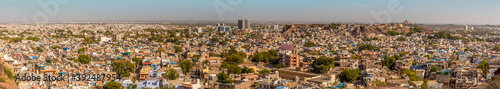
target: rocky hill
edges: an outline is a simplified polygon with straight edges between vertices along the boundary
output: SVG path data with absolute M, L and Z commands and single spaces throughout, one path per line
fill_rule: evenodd
M 412 33 L 425 33 L 430 34 L 434 33 L 434 31 L 430 29 L 422 27 L 415 27 L 411 26 L 405 27 L 401 27 L 390 29 L 386 28 L 382 28 L 374 26 L 358 26 L 360 27 L 355 29 L 351 31 L 350 30 L 351 35 L 357 36 L 357 37 L 370 35 L 371 34 L 376 34 L 374 35 L 380 34 L 384 34 L 388 35 L 392 34 L 396 34 L 405 33 L 403 34 Z M 393 33 L 396 32 L 398 33 Z
M 0 63 L 0 89 L 19 89 L 19 88 L 16 84 L 16 83 L 13 79 L 9 79 L 9 77 L 6 73 L 6 71 L 9 71 L 4 69 L 7 68 L 3 63 L 4 62 Z M 12 73 L 11 71 L 10 73 Z M 10 72 L 10 69 L 9 70 Z

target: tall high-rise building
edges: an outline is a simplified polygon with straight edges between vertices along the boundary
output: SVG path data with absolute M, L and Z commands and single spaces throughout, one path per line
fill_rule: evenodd
M 250 20 L 248 19 L 239 19 L 238 22 L 238 29 L 243 30 L 250 29 Z
M 271 25 L 270 28 L 273 29 L 279 29 L 279 25 Z
M 223 32 L 230 32 L 231 31 L 231 27 L 229 26 L 219 26 L 218 29 L 218 31 Z

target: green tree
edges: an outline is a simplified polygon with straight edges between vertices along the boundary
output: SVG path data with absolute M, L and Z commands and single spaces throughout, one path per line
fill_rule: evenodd
M 181 47 L 177 46 L 174 46 L 175 52 L 177 52 L 178 53 L 183 51 Z
M 413 71 L 409 69 L 404 69 L 399 73 L 402 75 L 407 75 L 409 77 L 410 81 L 419 81 L 420 80 L 420 76 L 419 76 Z
M 86 49 L 84 48 L 80 48 L 79 50 L 78 48 L 78 53 L 84 53 Z
M 256 62 L 263 62 L 267 63 L 278 64 L 279 62 L 279 55 L 277 51 L 275 50 L 269 50 L 266 52 L 255 53 L 254 55 L 250 56 L 251 61 Z
M 286 68 L 286 64 L 279 64 L 275 67 L 279 69 L 282 68 Z
M 351 58 L 354 59 L 359 59 L 359 57 L 355 55 L 351 55 Z
M 261 69 L 263 70 L 259 71 L 259 74 L 266 75 L 270 73 L 270 70 L 266 69 Z
M 39 37 L 35 37 L 34 36 L 33 41 L 39 41 L 41 39 Z
M 498 52 L 500 51 L 500 45 L 495 45 L 493 49 L 494 50 Z
M 15 77 L 11 69 L 6 66 L 4 66 L 4 71 L 6 75 L 7 73 L 8 78 L 10 79 L 14 79 Z
M 223 40 L 219 42 L 219 44 L 224 45 L 228 43 L 228 41 L 227 40 Z
M 477 68 L 481 68 L 483 72 L 484 76 L 485 75 L 488 73 L 489 69 L 489 67 L 488 69 L 489 65 L 488 61 L 483 59 L 480 64 L 477 65 Z
M 180 76 L 177 72 L 177 71 L 173 69 L 169 69 L 168 71 L 167 69 L 167 72 L 163 74 L 162 73 L 162 77 L 166 78 L 170 80 L 174 80 L 178 78 Z
M 189 60 L 183 60 L 185 61 L 181 61 L 181 63 L 179 65 L 182 69 L 183 74 L 187 74 L 193 67 L 193 62 Z
M 380 81 L 378 80 L 374 82 L 376 86 L 386 86 L 387 85 L 386 82 Z
M 167 50 L 161 47 L 159 47 L 157 48 L 158 52 L 166 52 Z
M 315 43 L 308 40 L 308 41 L 305 42 L 304 47 L 313 47 L 317 45 Z
M 391 30 L 387 31 L 387 35 L 393 36 L 397 35 L 401 34 L 400 33 L 393 31 L 389 31 Z
M 82 43 L 83 44 L 90 44 L 96 42 L 94 38 L 89 37 L 85 37 Z
M 247 49 L 248 47 L 248 45 L 245 45 L 241 46 L 241 48 Z
M 441 67 L 436 66 L 432 66 L 430 72 L 435 72 Z
M 219 73 L 216 75 L 218 79 L 217 82 L 224 83 L 231 83 L 235 82 L 231 79 L 230 79 L 228 74 L 222 72 L 220 73 Z
M 220 66 L 227 69 L 228 71 L 228 73 L 239 74 L 241 74 L 243 71 L 243 69 L 237 65 L 235 64 L 230 64 L 224 63 Z
M 312 66 L 313 68 L 315 73 L 319 73 L 322 74 L 326 73 L 331 69 L 329 68 L 333 68 L 335 63 L 334 64 L 335 60 L 334 58 L 330 58 L 323 56 L 320 57 L 314 60 L 313 64 L 312 62 Z
M 116 72 L 116 73 L 126 77 L 130 76 L 130 73 L 133 73 L 135 69 L 135 65 L 130 62 L 130 60 L 124 59 L 119 59 L 115 60 L 112 64 L 111 62 L 111 66 L 114 68 L 112 70 Z
M 466 51 L 470 51 L 470 49 L 471 48 L 467 47 L 463 50 Z M 498 49 L 500 50 L 500 46 Z M 496 45 L 495 47 L 497 47 Z M 495 49 L 495 48 L 494 47 L 494 49 Z
M 80 54 L 76 60 L 73 61 L 78 62 L 84 64 L 89 64 L 91 60 L 90 56 L 89 56 L 85 54 Z
M 138 66 L 142 64 L 142 61 L 143 59 L 135 57 L 131 59 L 133 60 L 131 61 L 134 61 L 135 65 Z
M 39 47 L 38 48 L 37 46 L 36 51 L 41 53 L 42 52 L 44 51 L 43 48 Z
M 428 82 L 428 80 L 426 79 L 424 79 L 424 82 L 421 86 L 420 85 L 421 89 L 429 89 Z
M 136 84 L 132 85 L 131 89 L 132 88 L 133 89 L 137 89 L 137 85 Z
M 199 58 L 200 60 L 200 55 L 193 55 L 193 58 L 198 60 Z
M 214 37 L 210 40 L 213 42 L 219 42 L 219 39 L 215 37 Z M 211 33 L 210 32 L 210 34 L 211 34 Z
M 377 51 L 381 49 L 376 46 L 368 44 L 363 44 L 365 43 L 361 44 L 357 45 L 357 46 L 356 50 L 360 51 L 364 50 Z
M 338 26 L 342 25 L 339 23 L 332 23 L 328 25 L 328 28 L 334 29 L 338 29 Z
M 387 57 L 387 55 L 384 59 L 383 61 L 382 59 L 382 65 L 385 66 L 391 70 L 394 70 L 395 68 L 395 64 L 394 66 L 395 61 L 399 59 L 399 56 L 395 55 L 393 56 Z
M 424 57 L 426 57 L 429 61 L 431 58 L 432 57 L 428 54 L 424 55 Z
M 372 40 L 380 40 L 379 37 L 373 37 Z
M 346 82 L 353 82 L 358 79 L 360 79 L 361 75 L 361 70 L 356 69 L 352 69 L 346 68 L 348 69 L 344 69 L 339 75 L 341 81 Z
M 52 48 L 57 49 L 62 49 L 62 47 L 60 46 L 55 46 Z
M 243 69 L 243 73 L 254 73 L 255 72 L 253 68 L 244 67 Z
M 204 59 L 203 64 L 209 64 L 209 60 L 205 60 Z
M 404 37 L 398 37 L 397 40 L 400 41 L 406 41 L 406 38 Z
M 225 58 L 227 59 L 223 61 L 230 64 L 240 64 L 244 62 L 244 60 L 241 56 L 234 54 L 232 55 L 231 55 Z
M 121 89 L 122 85 L 121 87 L 121 84 L 115 81 L 110 81 L 106 82 L 106 83 L 103 87 L 106 89 Z

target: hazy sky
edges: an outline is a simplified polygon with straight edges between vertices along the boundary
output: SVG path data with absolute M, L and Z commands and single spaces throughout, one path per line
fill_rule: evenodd
M 401 22 L 407 19 L 415 23 L 438 24 L 500 24 L 500 0 L 0 0 L 0 23 L 37 22 L 82 22 L 137 21 L 231 21 L 243 18 L 247 18 L 253 21 L 309 21 L 332 22 L 350 22 L 373 23 Z M 375 13 L 385 13 L 378 15 Z M 219 12 L 217 8 L 221 9 Z

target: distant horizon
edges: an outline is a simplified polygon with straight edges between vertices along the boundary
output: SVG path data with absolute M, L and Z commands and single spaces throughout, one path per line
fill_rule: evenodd
M 500 25 L 500 12 L 498 12 L 500 0 L 479 1 L 473 0 L 370 0 L 317 0 L 313 1 L 291 0 L 143 0 L 139 1 L 135 0 L 33 0 L 0 0 L 0 23 L 9 23 L 72 22 L 173 22 L 198 21 L 202 22 L 211 21 L 217 22 L 236 21 L 238 19 L 248 18 L 255 22 L 297 22 L 326 23 L 330 22 L 349 23 L 400 23 L 406 20 L 419 24 L 452 24 L 475 25 L 485 25 L 489 24 Z
M 1 24 L 55 24 L 59 23 L 63 24 L 80 23 L 237 23 L 237 20 L 232 21 L 232 20 L 219 21 L 217 20 L 202 20 L 198 21 L 192 20 L 179 20 L 175 21 L 81 21 L 61 22 L 38 22 L 26 23 L 22 22 L 4 23 L 0 23 Z M 251 23 L 263 24 L 268 23 L 288 24 L 321 24 L 340 23 L 347 24 L 351 23 L 368 24 L 388 24 L 401 23 L 404 21 L 399 22 L 383 23 L 379 23 L 359 22 L 339 22 L 319 21 L 255 21 L 250 19 Z M 413 24 L 432 25 L 487 25 L 500 26 L 500 24 L 454 24 L 448 23 L 450 24 L 442 23 L 415 23 Z

